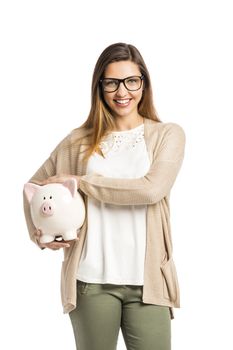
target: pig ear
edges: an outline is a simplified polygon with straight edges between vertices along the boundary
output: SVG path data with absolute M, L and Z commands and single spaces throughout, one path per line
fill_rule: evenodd
M 77 182 L 75 178 L 71 178 L 62 183 L 62 185 L 70 190 L 72 197 L 74 197 L 76 195 L 77 191 Z
M 30 203 L 32 199 L 32 198 L 34 195 L 38 190 L 41 186 L 38 185 L 33 183 L 26 183 L 24 186 L 24 191 L 29 202 Z

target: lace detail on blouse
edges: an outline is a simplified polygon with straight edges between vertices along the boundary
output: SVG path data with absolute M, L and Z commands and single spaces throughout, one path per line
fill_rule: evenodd
M 125 131 L 113 132 L 106 137 L 100 144 L 100 147 L 104 155 L 104 156 L 110 153 L 110 152 L 115 154 L 121 152 L 125 150 L 134 150 L 136 149 L 138 144 L 139 144 L 143 141 L 144 137 L 144 124 L 142 124 L 137 127 L 130 130 Z

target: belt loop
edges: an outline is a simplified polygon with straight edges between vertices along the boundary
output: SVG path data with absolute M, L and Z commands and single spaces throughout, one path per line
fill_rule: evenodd
M 85 294 L 86 294 L 88 289 L 88 283 L 84 282 L 82 286 L 82 292 L 80 293 Z
M 79 286 L 81 294 L 86 294 L 88 289 L 88 283 L 83 281 L 77 280 L 77 283 Z

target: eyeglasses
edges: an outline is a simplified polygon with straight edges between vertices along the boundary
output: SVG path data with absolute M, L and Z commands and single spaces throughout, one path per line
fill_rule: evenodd
M 143 74 L 142 76 L 131 76 L 124 79 L 108 78 L 104 78 L 100 80 L 100 82 L 102 85 L 103 90 L 106 92 L 115 92 L 119 87 L 122 81 L 125 87 L 128 91 L 136 91 L 140 89 L 142 85 L 142 81 L 144 78 Z

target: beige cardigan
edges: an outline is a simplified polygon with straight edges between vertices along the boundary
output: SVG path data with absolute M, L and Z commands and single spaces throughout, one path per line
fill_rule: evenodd
M 83 197 L 87 209 L 87 195 L 103 202 L 121 205 L 147 205 L 147 232 L 143 292 L 142 301 L 145 303 L 169 306 L 171 318 L 174 319 L 173 307 L 180 307 L 180 293 L 176 270 L 172 255 L 172 245 L 169 210 L 169 194 L 181 166 L 183 160 L 185 144 L 185 135 L 183 130 L 178 124 L 156 122 L 150 119 L 144 118 L 144 135 L 151 166 L 147 174 L 140 178 L 129 179 L 104 177 L 98 174 L 86 174 L 86 162 L 83 162 L 83 156 L 90 141 L 90 131 L 82 128 L 77 128 L 61 141 L 49 157 L 29 181 L 36 182 L 57 174 L 70 174 L 82 176 L 80 183 L 79 190 Z M 74 243 L 68 248 L 64 248 L 64 259 L 61 272 L 61 295 L 64 313 L 72 311 L 76 306 L 76 273 L 87 231 L 87 219 L 80 230 L 80 240 Z M 30 238 L 37 244 L 34 236 L 35 228 L 31 220 L 28 202 L 24 195 L 24 211 Z

